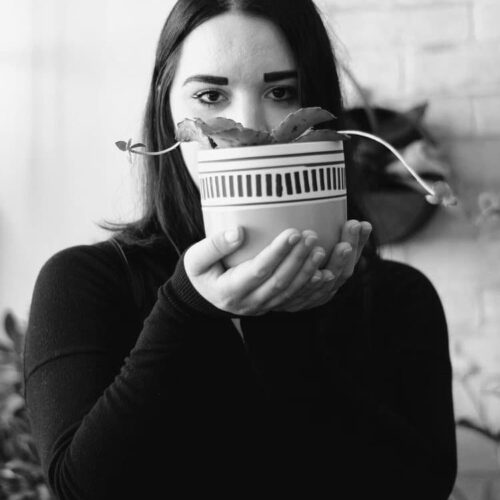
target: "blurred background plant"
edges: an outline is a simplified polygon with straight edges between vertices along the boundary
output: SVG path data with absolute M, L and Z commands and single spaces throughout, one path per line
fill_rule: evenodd
M 500 404 L 500 366 L 492 372 L 492 368 L 482 364 L 468 353 L 460 341 L 454 343 L 454 378 L 463 389 L 474 409 L 476 418 L 461 418 L 457 420 L 457 425 L 474 430 L 491 441 L 495 445 L 498 464 L 500 469 L 500 422 L 490 417 L 489 407 L 492 403 Z M 500 260 L 500 193 L 491 191 L 484 191 L 479 193 L 477 200 L 478 214 L 475 218 L 474 223 L 478 229 L 482 255 L 484 260 L 485 273 L 491 272 L 491 266 L 497 265 Z
M 6 312 L 3 319 L 4 328 L 6 336 L 0 336 L 0 500 L 51 500 L 52 497 L 45 483 L 38 454 L 34 444 L 28 419 L 24 396 L 22 360 L 25 329 L 11 312 Z
M 469 356 L 459 341 L 454 344 L 454 350 L 452 354 L 453 364 L 453 376 L 454 382 L 467 398 L 472 408 L 470 415 L 458 417 L 456 421 L 457 428 L 467 429 L 485 438 L 493 447 L 499 470 L 500 470 L 500 423 L 491 415 L 495 414 L 494 407 L 500 405 L 500 370 L 496 373 L 490 371 Z M 481 500 L 498 500 L 494 476 L 484 478 L 481 496 Z M 451 500 L 475 500 L 466 495 L 458 483 L 454 487 Z
M 465 337 L 453 340 L 451 352 L 455 390 L 460 391 L 463 401 L 467 402 L 471 411 L 457 416 L 456 422 L 457 428 L 466 429 L 485 439 L 493 448 L 499 471 L 500 471 L 500 423 L 498 416 L 500 409 L 500 367 L 497 362 L 498 354 L 495 350 L 495 346 L 488 337 L 483 340 L 489 344 L 490 356 L 479 355 L 476 349 L 472 349 L 469 339 Z M 497 275 L 494 271 L 500 261 L 500 192 L 482 191 L 477 196 L 475 209 L 471 208 L 468 214 L 477 230 L 479 254 L 483 271 L 483 282 L 495 290 L 499 285 Z M 485 478 L 481 498 L 485 500 L 498 500 L 497 492 L 494 483 L 493 475 L 489 478 Z M 454 492 L 456 500 L 469 500 L 457 484 Z M 498 337 L 498 328 L 492 333 Z M 500 307 L 499 303 L 492 307 Z
M 453 373 L 454 380 L 458 383 L 469 399 L 475 414 L 471 416 L 458 418 L 456 424 L 459 426 L 470 429 L 480 434 L 488 439 L 495 447 L 496 455 L 500 469 L 500 422 L 491 418 L 489 408 L 491 402 L 495 403 L 500 401 L 500 370 L 496 373 L 491 373 L 467 355 L 463 349 L 461 344 L 457 342 L 455 346 Z
M 478 199 L 479 214 L 476 219 L 475 222 L 482 234 L 486 239 L 496 239 L 500 238 L 500 192 L 484 191 L 479 194 Z

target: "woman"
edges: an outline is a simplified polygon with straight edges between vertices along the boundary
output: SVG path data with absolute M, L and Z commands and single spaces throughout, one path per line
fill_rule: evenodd
M 228 228 L 227 232 L 204 239 L 196 172 L 185 148 L 151 159 L 145 166 L 145 214 L 138 222 L 121 227 L 116 238 L 122 257 L 108 241 L 65 249 L 50 258 L 40 271 L 32 300 L 25 356 L 26 398 L 33 430 L 48 483 L 59 499 L 140 498 L 197 494 L 231 497 L 298 494 L 299 488 L 307 488 L 307 499 L 323 495 L 355 499 L 378 494 L 385 498 L 447 498 L 456 476 L 456 452 L 446 323 L 439 298 L 427 278 L 409 266 L 381 260 L 367 243 L 372 226 L 362 219 L 352 171 L 350 177 L 349 217 L 341 238 L 327 262 L 314 233 L 289 228 L 255 258 L 226 271 L 219 262 L 244 242 L 244 228 Z M 321 106 L 342 118 L 342 101 L 334 57 L 322 20 L 311 0 L 178 0 L 160 35 L 145 117 L 144 134 L 148 149 L 160 150 L 172 144 L 177 122 L 187 117 L 227 116 L 249 127 L 270 129 L 298 107 Z

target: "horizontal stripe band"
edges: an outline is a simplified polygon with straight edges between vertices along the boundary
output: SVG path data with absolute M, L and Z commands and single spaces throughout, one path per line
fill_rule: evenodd
M 304 164 L 295 164 L 279 166 L 268 166 L 239 169 L 213 170 L 199 172 L 200 178 L 214 174 L 228 173 L 237 172 L 241 175 L 243 175 L 247 172 L 266 169 L 270 170 L 275 169 L 280 169 L 292 167 L 301 167 L 305 168 L 322 166 L 341 165 L 345 165 L 345 161 L 337 161 L 335 162 L 327 162 Z
M 198 159 L 198 163 L 201 164 L 213 163 L 233 161 L 259 160 L 268 159 L 273 159 L 289 157 L 312 156 L 328 154 L 337 154 L 345 152 L 341 149 L 339 150 L 330 150 L 314 152 L 303 153 L 289 154 L 276 155 L 260 156 L 237 158 L 218 159 L 212 160 L 202 160 Z
M 302 198 L 290 200 L 279 200 L 267 202 L 245 203 L 226 204 L 220 205 L 216 205 L 208 204 L 206 205 L 202 204 L 202 209 L 207 208 L 227 208 L 243 206 L 254 206 L 263 205 L 282 204 L 297 203 L 313 201 L 329 200 L 345 198 L 347 194 L 343 193 L 345 194 L 331 196 L 311 198 Z

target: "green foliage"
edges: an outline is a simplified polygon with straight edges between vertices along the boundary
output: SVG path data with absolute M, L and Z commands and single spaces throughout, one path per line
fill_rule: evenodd
M 8 338 L 0 339 L 0 500 L 48 500 L 52 498 L 45 483 L 38 454 L 31 433 L 24 397 L 24 393 L 22 369 L 22 356 L 25 333 L 13 315 L 8 311 L 4 317 L 4 328 Z

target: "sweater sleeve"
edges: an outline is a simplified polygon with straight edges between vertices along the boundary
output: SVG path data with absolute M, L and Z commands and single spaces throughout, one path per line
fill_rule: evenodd
M 193 380 L 193 347 L 202 331 L 215 326 L 218 319 L 230 316 L 204 300 L 191 285 L 185 273 L 181 257 L 172 276 L 158 290 L 156 303 L 142 325 L 133 313 L 134 307 L 127 293 L 127 283 L 118 262 L 101 249 L 90 246 L 80 246 L 63 250 L 47 261 L 40 271 L 34 289 L 28 324 L 24 358 L 25 394 L 30 422 L 44 472 L 52 491 L 61 499 L 135 498 L 132 492 L 146 481 L 140 477 L 147 474 L 154 457 L 149 457 L 160 430 L 168 436 L 169 427 L 173 440 L 162 450 L 165 467 L 170 454 L 177 453 L 175 437 L 192 388 L 186 381 Z M 129 328 L 136 321 L 137 329 Z

